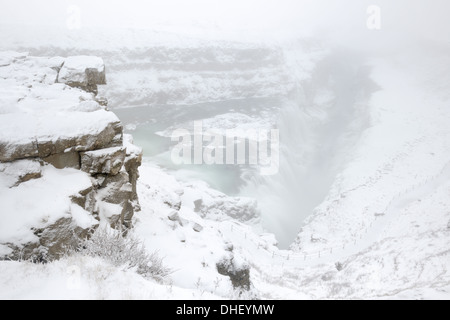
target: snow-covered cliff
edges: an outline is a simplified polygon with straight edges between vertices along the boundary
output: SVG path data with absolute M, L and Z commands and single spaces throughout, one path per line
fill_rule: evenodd
M 138 170 L 142 156 L 140 149 L 132 145 L 132 138 L 124 133 L 118 117 L 104 106 L 104 100 L 96 98 L 97 86 L 106 83 L 105 67 L 102 58 L 88 56 L 58 57 L 51 58 L 30 56 L 26 53 L 0 52 L 0 189 L 0 200 L 2 204 L 0 233 L 1 257 L 13 259 L 28 259 L 47 261 L 60 257 L 64 252 L 64 248 L 76 245 L 78 239 L 87 236 L 88 232 L 102 222 L 117 226 L 130 227 L 134 212 L 139 206 L 136 189 Z

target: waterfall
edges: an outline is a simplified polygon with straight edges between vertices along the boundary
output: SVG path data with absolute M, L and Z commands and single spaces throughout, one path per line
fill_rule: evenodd
M 280 132 L 280 169 L 277 175 L 265 177 L 255 175 L 248 179 L 246 185 L 242 190 L 243 194 L 255 197 L 258 201 L 262 215 L 262 224 L 265 229 L 275 234 L 281 248 L 287 248 L 294 240 L 301 228 L 303 222 L 326 197 L 331 188 L 336 176 L 348 160 L 348 153 L 369 123 L 369 118 L 366 110 L 368 98 L 375 88 L 369 77 L 368 69 L 356 57 L 346 53 L 334 52 L 318 64 L 309 80 L 299 83 L 298 92 L 291 97 L 280 110 L 278 124 Z
M 112 77 L 112 84 L 108 96 L 117 101 L 135 98 L 125 105 L 138 105 L 143 98 L 149 104 L 139 108 L 115 110 L 125 124 L 130 123 L 136 127 L 134 134 L 136 143 L 144 146 L 145 154 L 166 168 L 188 174 L 188 179 L 200 179 L 206 181 L 214 188 L 231 195 L 257 198 L 262 215 L 262 225 L 266 230 L 275 234 L 282 248 L 287 248 L 297 236 L 305 220 L 326 197 L 337 175 L 348 160 L 349 151 L 357 141 L 361 133 L 368 125 L 367 101 L 376 88 L 370 78 L 370 72 L 360 55 L 346 51 L 314 49 L 318 44 L 301 42 L 290 46 L 250 49 L 245 46 L 222 50 L 236 57 L 235 61 L 216 70 L 202 69 L 191 59 L 198 51 L 178 50 L 185 56 L 171 62 L 174 66 L 183 61 L 191 61 L 192 69 L 178 71 L 183 79 L 191 79 L 172 85 L 163 81 L 166 74 L 172 74 L 170 70 L 144 67 L 141 76 L 157 77 L 162 96 L 167 96 L 169 101 L 174 101 L 180 97 L 188 101 L 197 96 L 200 100 L 193 104 L 157 104 L 152 100 L 147 101 L 149 94 L 144 90 L 128 94 L 120 78 L 140 79 L 130 66 L 120 67 L 118 73 Z M 206 166 L 174 167 L 169 158 L 157 156 L 167 153 L 170 146 L 170 140 L 156 136 L 155 132 L 174 126 L 226 114 L 239 113 L 259 117 L 262 111 L 276 113 L 280 139 L 280 159 L 279 174 L 272 176 L 262 176 L 247 167 L 241 175 L 240 166 Z M 216 66 L 221 51 L 209 47 L 208 56 Z M 232 71 L 236 62 L 246 66 L 241 72 Z M 184 82 L 189 83 L 195 80 L 203 85 L 183 87 Z M 203 90 L 202 87 L 218 86 L 218 91 Z M 140 83 L 134 83 L 132 88 L 140 88 Z M 266 92 L 267 97 L 255 97 Z M 241 81 L 241 76 L 252 80 Z M 208 102 L 198 103 L 205 98 Z M 272 62 L 268 68 L 266 61 Z

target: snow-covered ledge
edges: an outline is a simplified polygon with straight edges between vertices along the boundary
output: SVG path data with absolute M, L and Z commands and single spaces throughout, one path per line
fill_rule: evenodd
M 105 99 L 97 98 L 97 85 L 106 84 L 105 68 L 102 58 L 83 56 L 63 58 L 32 57 L 25 53 L 9 52 L 0 52 L 0 200 L 2 207 L 0 214 L 0 258 L 19 259 L 51 260 L 59 257 L 64 252 L 64 247 L 76 245 L 78 238 L 85 236 L 100 223 L 106 223 L 114 227 L 130 228 L 134 210 L 139 209 L 136 186 L 138 171 L 142 158 L 142 150 L 132 145 L 132 137 L 123 134 L 123 128 L 117 116 L 106 108 Z

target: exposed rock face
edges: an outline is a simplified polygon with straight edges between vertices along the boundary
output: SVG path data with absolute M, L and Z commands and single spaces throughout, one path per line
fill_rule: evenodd
M 63 152 L 65 153 L 61 153 L 53 154 L 47 157 L 43 158 L 44 161 L 48 163 L 53 165 L 54 167 L 59 169 L 68 168 L 80 169 L 80 154 L 77 152 Z
M 128 134 L 123 134 L 123 143 L 126 148 L 126 156 L 124 164 L 124 167 L 129 176 L 129 181 L 132 187 L 132 199 L 136 204 L 139 209 L 137 190 L 137 181 L 139 177 L 139 172 L 138 168 L 142 165 L 142 149 L 134 145 L 132 136 Z
M 0 161 L 5 162 L 28 158 L 45 158 L 53 155 L 66 153 L 72 151 L 79 152 L 119 146 L 122 146 L 122 126 L 116 116 L 110 112 L 102 111 L 86 114 L 77 117 L 76 121 L 80 121 L 77 128 L 75 123 L 65 128 L 66 131 L 72 127 L 73 133 L 66 136 L 51 136 L 48 132 L 44 132 L 39 136 L 40 128 L 27 128 L 27 132 L 18 133 L 19 136 L 12 139 L 8 136 L 4 137 L 0 136 Z M 83 127 L 83 123 L 91 123 L 97 120 L 98 127 L 93 132 L 91 126 Z M 17 120 L 4 117 L 4 122 Z M 12 126 L 5 123 L 4 129 L 7 130 Z
M 101 58 L 83 56 L 64 58 L 38 58 L 16 53 L 0 53 L 0 85 L 12 94 L 0 96 L 0 193 L 4 196 L 0 218 L 17 213 L 12 210 L 24 210 L 20 204 L 22 195 L 40 193 L 51 198 L 53 191 L 55 200 L 60 206 L 46 210 L 45 198 L 30 210 L 29 215 L 24 211 L 18 212 L 24 217 L 23 225 L 17 224 L 17 232 L 4 232 L 0 236 L 0 243 L 9 247 L 13 251 L 7 257 L 13 259 L 31 259 L 35 261 L 47 261 L 59 258 L 67 247 L 76 246 L 80 238 L 86 237 L 103 220 L 112 227 L 126 229 L 131 227 L 133 214 L 139 207 L 136 186 L 139 175 L 138 169 L 142 161 L 142 150 L 132 144 L 131 136 L 124 136 L 121 123 L 113 113 L 105 109 L 106 99 L 96 99 L 97 85 L 106 84 L 105 67 Z M 45 192 L 46 186 L 51 183 L 54 187 Z
M 74 56 L 66 59 L 59 73 L 58 82 L 67 84 L 73 87 L 77 87 L 97 95 L 97 85 L 102 85 L 106 84 L 105 66 L 102 59 L 97 57 L 83 56 Z
M 226 276 L 229 276 L 233 286 L 236 289 L 245 290 L 245 291 L 249 290 L 251 286 L 250 275 L 250 267 L 246 264 L 242 264 L 236 263 L 233 254 L 229 257 L 224 258 L 218 262 L 216 266 L 219 273 Z
M 105 174 L 114 176 L 118 174 L 120 170 L 123 166 L 126 154 L 126 148 L 120 147 L 116 147 L 114 148 L 102 149 L 94 151 L 90 151 L 81 153 L 81 170 L 91 174 Z

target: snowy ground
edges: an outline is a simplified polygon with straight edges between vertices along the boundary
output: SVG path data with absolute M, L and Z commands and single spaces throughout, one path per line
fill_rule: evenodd
M 201 218 L 194 211 L 190 200 L 203 196 L 199 189 L 178 182 L 153 165 L 145 163 L 141 171 L 140 194 L 142 210 L 138 215 L 135 232 L 145 243 L 149 251 L 158 250 L 165 259 L 165 264 L 172 268 L 173 272 L 163 285 L 145 279 L 131 271 L 115 268 L 101 260 L 84 257 L 71 257 L 46 265 L 12 262 L 0 262 L 2 290 L 0 298 L 39 299 L 65 298 L 70 299 L 202 299 L 240 297 L 232 288 L 229 278 L 216 273 L 215 263 L 227 254 L 231 244 L 236 259 L 241 259 L 251 266 L 252 296 L 264 299 L 327 299 L 332 298 L 381 299 L 448 299 L 450 287 L 448 245 L 450 234 L 446 221 L 450 220 L 450 204 L 448 200 L 450 170 L 445 170 L 444 175 L 419 188 L 405 194 L 392 203 L 385 217 L 380 217 L 362 238 L 342 250 L 338 248 L 318 254 L 305 254 L 297 252 L 277 250 L 273 235 L 257 233 L 247 225 L 230 220 L 216 221 Z M 167 204 L 178 200 L 182 191 L 183 205 L 180 212 L 180 221 L 171 221 L 167 218 L 174 210 Z M 198 233 L 192 228 L 197 224 L 204 228 Z M 338 261 L 342 269 L 338 272 L 337 265 Z
M 327 141 L 346 148 L 325 164 L 338 172 L 330 171 L 330 182 L 323 182 L 325 198 L 307 214 L 308 219 L 291 227 L 300 232 L 289 250 L 279 250 L 274 236 L 262 228 L 253 199 L 230 197 L 193 178 L 177 180 L 175 173 L 155 165 L 153 159 L 147 159 L 141 168 L 138 192 L 142 211 L 136 214 L 135 233 L 145 244 L 150 253 L 157 250 L 173 273 L 162 284 L 143 278 L 131 270 L 113 267 L 104 261 L 86 257 L 70 257 L 44 265 L 5 261 L 0 262 L 0 299 L 54 298 L 123 299 L 200 299 L 223 298 L 300 299 L 450 299 L 450 147 L 449 70 L 448 47 L 441 47 L 443 55 L 430 55 L 414 47 L 416 55 L 391 57 L 387 59 L 376 57 L 356 62 L 369 67 L 370 77 L 379 87 L 378 91 L 369 93 L 367 103 L 350 109 L 348 127 L 335 129 L 339 136 Z M 279 46 L 266 54 L 273 67 L 252 67 L 243 74 L 217 71 L 210 73 L 206 70 L 199 78 L 191 78 L 187 70 L 172 70 L 165 81 L 161 81 L 165 66 L 150 75 L 137 71 L 146 53 L 145 49 L 133 60 L 119 63 L 124 56 L 113 56 L 118 64 L 112 68 L 111 85 L 105 93 L 120 89 L 122 97 L 134 89 L 133 80 L 145 86 L 157 85 L 157 90 L 166 93 L 182 85 L 185 94 L 168 101 L 190 103 L 230 99 L 247 95 L 260 97 L 265 88 L 270 87 L 269 95 L 287 94 L 298 83 L 314 79 L 316 57 L 286 55 L 292 66 L 302 64 L 304 68 L 285 77 L 287 67 L 279 68 L 278 52 Z M 331 85 L 311 94 L 312 108 L 302 109 L 304 127 L 312 130 L 330 119 L 328 109 L 334 97 Z M 241 296 L 233 288 L 229 278 L 218 273 L 216 263 L 232 254 L 237 264 L 250 265 L 252 286 L 251 291 Z M 232 113 L 227 108 L 222 114 L 205 116 L 213 127 L 245 123 L 253 127 L 255 119 L 244 114 Z M 49 45 L 58 37 L 51 33 L 43 33 L 49 38 L 32 43 L 29 39 L 6 39 L 5 43 L 16 49 L 26 45 L 48 55 Z M 175 36 L 168 39 L 160 35 L 157 39 L 162 47 L 189 47 L 195 55 L 202 42 Z M 82 51 L 90 49 L 88 44 L 76 45 L 78 38 L 74 36 L 67 45 L 52 49 L 59 54 L 75 45 Z M 138 104 L 148 98 L 147 91 L 133 96 L 132 104 Z M 194 202 L 201 198 L 210 208 L 205 212 L 197 210 Z M 304 148 L 310 157 L 321 155 L 312 143 Z M 201 84 L 214 89 L 205 96 L 194 90 Z M 248 219 L 233 219 L 229 216 L 237 211 L 248 213 Z M 25 183 L 21 188 L 1 194 L 0 199 L 16 191 L 27 196 Z M 9 236 L 12 229 L 2 223 L 0 236 Z M 51 181 L 41 181 L 59 192 L 66 193 Z M 141 44 L 129 39 L 126 47 L 135 49 Z M 305 133 L 306 138 L 320 139 L 321 134 Z M 281 179 L 271 180 L 276 188 L 285 181 Z M 252 92 L 241 90 L 258 84 L 258 89 Z M 178 217 L 169 219 L 180 204 Z M 169 69 L 178 64 L 176 53 Z M 265 118 L 261 123 L 266 126 L 274 123 Z M 0 108 L 8 107 L 4 95 Z M 97 47 L 91 49 L 101 52 L 103 46 L 97 43 Z M 51 179 L 54 168 L 46 168 Z M 220 66 L 226 65 L 226 57 L 222 57 Z M 246 78 L 252 79 L 251 85 L 246 86 Z M 147 36 L 137 37 L 145 42 Z M 22 206 L 33 206 L 25 201 Z M 26 210 L 18 207 L 21 215 Z M 189 118 L 180 123 L 189 123 Z

